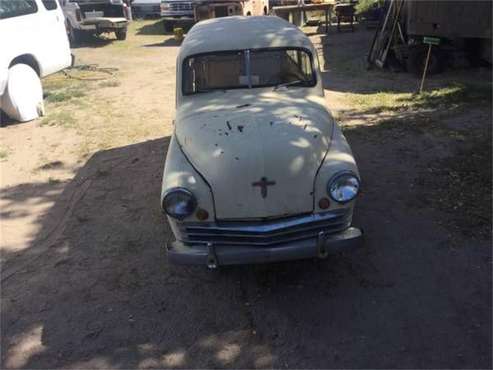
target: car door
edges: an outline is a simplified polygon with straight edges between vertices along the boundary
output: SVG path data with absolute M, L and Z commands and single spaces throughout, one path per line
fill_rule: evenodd
M 42 9 L 39 14 L 42 27 L 39 31 L 42 38 L 44 61 L 45 65 L 44 70 L 45 75 L 55 72 L 70 66 L 71 62 L 70 48 L 65 25 L 65 19 L 61 7 L 57 0 L 40 0 Z
M 39 5 L 36 0 L 0 0 L 0 95 L 1 95 L 7 83 L 8 71 L 9 66 L 16 57 L 27 54 L 36 57 L 39 41 L 39 30 L 41 26 L 40 20 L 38 14 L 40 10 Z

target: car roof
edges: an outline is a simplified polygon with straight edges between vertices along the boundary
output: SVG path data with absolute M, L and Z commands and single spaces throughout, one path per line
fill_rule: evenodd
M 178 61 L 179 62 L 191 55 L 216 51 L 237 50 L 278 47 L 303 47 L 313 51 L 313 46 L 308 38 L 300 29 L 286 21 L 276 16 L 231 16 L 221 18 L 211 19 L 197 23 L 187 34 L 180 50 Z

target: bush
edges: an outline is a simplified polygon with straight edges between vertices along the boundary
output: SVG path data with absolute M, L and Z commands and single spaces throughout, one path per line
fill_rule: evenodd
M 356 14 L 360 15 L 365 13 L 373 9 L 375 9 L 382 6 L 383 5 L 383 1 L 379 0 L 360 0 L 356 6 L 355 5 Z

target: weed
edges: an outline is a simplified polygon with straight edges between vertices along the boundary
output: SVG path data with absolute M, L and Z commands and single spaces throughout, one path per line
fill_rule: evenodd
M 455 84 L 450 86 L 437 89 L 417 95 L 410 93 L 382 92 L 371 94 L 350 94 L 349 99 L 351 104 L 364 114 L 380 113 L 386 111 L 393 112 L 397 112 L 422 110 L 455 109 L 468 104 L 478 104 L 491 101 L 491 92 L 490 87 L 458 84 Z
M 50 102 L 55 103 L 67 101 L 76 98 L 80 98 L 86 96 L 85 92 L 81 89 L 77 87 L 73 88 L 69 88 L 58 91 L 47 91 L 46 94 L 45 98 L 47 102 Z
M 11 152 L 7 149 L 1 148 L 0 151 L 0 161 L 4 161 L 7 160 L 8 157 L 10 153 Z
M 98 84 L 98 86 L 103 88 L 106 87 L 117 87 L 121 85 L 120 81 L 113 79 L 114 80 L 109 80 L 103 81 Z
M 66 111 L 56 111 L 44 117 L 41 121 L 41 126 L 53 126 L 70 127 L 74 127 L 77 121 L 72 114 Z

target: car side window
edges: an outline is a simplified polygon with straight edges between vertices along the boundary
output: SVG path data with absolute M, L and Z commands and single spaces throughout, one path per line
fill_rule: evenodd
M 47 10 L 53 10 L 57 9 L 58 5 L 57 4 L 57 0 L 42 0 L 42 2 L 44 6 Z
M 0 0 L 0 19 L 5 19 L 25 15 L 36 13 L 38 9 L 35 0 Z

